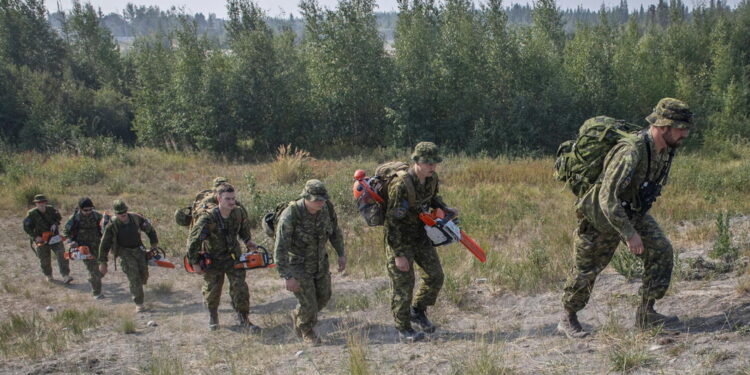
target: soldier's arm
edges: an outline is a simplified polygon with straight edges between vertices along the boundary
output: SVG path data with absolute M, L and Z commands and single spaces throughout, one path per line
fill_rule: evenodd
M 289 268 L 289 251 L 292 245 L 294 226 L 293 213 L 294 207 L 289 206 L 282 212 L 277 225 L 275 236 L 275 249 L 274 258 L 280 276 L 286 279 L 292 277 L 291 271 Z
M 146 234 L 149 239 L 149 243 L 152 248 L 158 245 L 158 239 L 157 234 L 152 224 L 149 220 L 144 218 L 142 223 L 141 224 L 141 230 L 146 233 Z
M 62 220 L 62 217 L 60 213 L 57 209 L 53 208 L 53 222 L 56 224 L 58 224 L 58 228 Z
M 99 246 L 98 257 L 98 261 L 101 265 L 102 263 L 106 264 L 108 261 L 108 255 L 110 250 L 112 246 L 113 241 L 115 240 L 113 227 L 113 223 L 111 221 L 106 227 L 102 238 Z
M 73 235 L 75 231 L 75 215 L 77 214 L 72 214 L 67 221 L 62 230 L 62 235 L 74 241 Z
M 626 210 L 622 206 L 621 193 L 632 183 L 632 179 L 639 159 L 639 155 L 635 149 L 626 145 L 617 145 L 618 148 L 612 151 L 606 164 L 602 181 L 602 186 L 599 193 L 600 207 L 609 224 L 619 233 L 622 239 L 626 240 L 632 237 L 636 232 L 628 217 Z
M 409 206 L 406 188 L 403 182 L 399 181 L 390 185 L 388 193 L 389 198 L 385 221 L 384 225 L 387 227 L 387 242 L 390 248 L 393 250 L 396 257 L 400 257 L 405 256 L 410 240 L 408 237 L 408 233 L 403 230 L 415 224 L 409 222 L 408 209 L 415 209 Z
M 28 211 L 27 215 L 23 221 L 23 228 L 26 233 L 32 238 L 36 236 L 35 229 L 35 225 L 34 221 L 31 216 L 32 211 Z
M 332 203 L 327 207 L 331 211 L 330 214 L 331 217 L 333 230 L 331 236 L 330 234 L 329 239 L 339 258 L 345 256 L 344 241 L 343 234 L 338 223 L 338 218 Z
M 211 216 L 207 214 L 203 214 L 198 219 L 191 229 L 187 242 L 188 254 L 187 253 L 188 259 L 191 264 L 197 264 L 199 261 L 199 252 L 200 252 L 202 243 L 207 239 L 210 234 L 208 225 Z
M 239 215 L 240 218 L 239 235 L 241 239 L 244 243 L 250 242 L 252 238 L 251 235 L 250 224 L 246 210 L 240 206 Z

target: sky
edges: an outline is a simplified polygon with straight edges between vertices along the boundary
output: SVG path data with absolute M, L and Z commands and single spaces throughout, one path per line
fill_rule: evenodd
M 137 5 L 154 5 L 166 10 L 173 6 L 183 7 L 187 14 L 203 13 L 207 15 L 212 12 L 220 18 L 226 18 L 225 1 L 217 0 L 210 1 L 199 0 L 89 0 L 95 7 L 101 9 L 105 14 L 114 13 L 121 13 L 127 3 L 131 2 Z M 299 0 L 254 0 L 266 11 L 269 16 L 280 17 L 286 17 L 291 13 L 298 17 L 299 13 L 298 8 Z M 619 0 L 557 0 L 558 6 L 563 9 L 579 7 L 579 5 L 589 9 L 598 10 L 603 2 L 607 7 L 619 4 Z M 378 7 L 375 11 L 397 11 L 397 0 L 377 0 Z M 655 4 L 659 0 L 629 0 L 628 4 L 631 9 L 637 9 L 642 5 L 646 8 L 651 4 Z M 709 0 L 682 0 L 687 6 L 693 7 L 700 3 L 707 3 Z M 331 8 L 335 7 L 337 0 L 318 0 L 320 4 Z M 58 0 L 65 10 L 71 9 L 72 0 Z M 57 10 L 57 2 L 47 0 L 46 5 L 52 11 Z M 533 1 L 519 0 L 521 1 L 505 0 L 505 4 L 519 3 L 523 5 Z M 728 4 L 735 6 L 739 0 L 727 0 Z

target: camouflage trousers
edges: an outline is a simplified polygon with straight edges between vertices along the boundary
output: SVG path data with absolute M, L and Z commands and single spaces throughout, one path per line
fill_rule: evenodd
M 330 272 L 326 271 L 313 275 L 307 274 L 298 280 L 300 287 L 299 291 L 295 292 L 294 294 L 298 301 L 297 307 L 293 313 L 298 327 L 303 332 L 308 332 L 313 329 L 317 322 L 318 313 L 326 306 L 330 299 L 332 293 Z
M 118 253 L 122 270 L 126 275 L 129 282 L 129 288 L 135 304 L 143 304 L 144 300 L 144 294 L 143 285 L 147 284 L 149 274 L 146 254 L 141 248 L 119 248 Z
M 391 282 L 392 291 L 391 308 L 397 329 L 406 329 L 411 327 L 410 316 L 410 308 L 424 309 L 435 304 L 438 295 L 443 285 L 444 275 L 439 257 L 435 248 L 427 243 L 414 248 L 412 252 L 406 256 L 409 262 L 409 271 L 403 272 L 397 269 L 395 263 L 395 257 L 391 251 L 388 260 L 387 267 Z M 422 283 L 415 298 L 413 300 L 413 291 L 415 284 L 414 262 L 422 269 Z
M 96 296 L 102 293 L 102 283 L 101 281 L 103 276 L 99 270 L 99 266 L 97 260 L 83 260 L 84 264 L 89 274 L 89 278 L 88 280 L 92 288 L 92 295 Z
M 563 304 L 565 308 L 574 311 L 578 311 L 584 308 L 588 301 L 597 276 L 608 265 L 621 241 L 618 233 L 603 233 L 597 229 L 585 218 L 580 221 L 575 242 L 575 263 L 564 289 Z M 653 217 L 648 214 L 641 218 L 631 221 L 636 231 L 641 237 L 645 250 L 642 255 L 636 255 L 643 261 L 644 271 L 640 293 L 643 299 L 661 299 L 665 294 L 669 286 L 673 267 L 673 250 L 671 244 Z M 620 251 L 630 251 L 626 248 Z
M 220 301 L 225 275 L 229 282 L 229 293 L 233 309 L 239 313 L 249 313 L 249 289 L 246 280 L 246 269 L 234 269 L 232 264 L 223 265 L 214 263 L 211 267 L 203 276 L 204 281 L 202 290 L 204 299 L 204 305 L 210 310 L 218 309 Z
M 37 246 L 36 249 L 37 255 L 39 259 L 41 268 L 45 276 L 52 276 L 52 270 L 51 261 L 52 253 L 56 254 L 55 255 L 59 270 L 60 275 L 64 277 L 69 275 L 70 271 L 69 266 L 69 261 L 64 258 L 65 249 L 62 243 L 58 243 L 53 245 L 49 245 Z

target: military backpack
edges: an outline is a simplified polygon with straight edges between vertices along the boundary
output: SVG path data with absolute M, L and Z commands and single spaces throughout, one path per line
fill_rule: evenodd
M 174 215 L 175 221 L 179 226 L 191 227 L 201 212 L 209 211 L 214 207 L 208 207 L 209 204 L 204 204 L 203 202 L 209 195 L 213 193 L 213 190 L 203 190 L 197 194 L 191 206 L 180 208 L 176 210 Z
M 555 178 L 564 182 L 577 197 L 583 196 L 597 181 L 603 169 L 604 160 L 611 149 L 621 140 L 625 138 L 636 139 L 641 128 L 637 125 L 631 124 L 624 121 L 604 116 L 598 116 L 585 121 L 580 128 L 576 139 L 564 142 L 558 147 L 555 164 Z
M 283 211 L 288 207 L 293 210 L 293 214 L 295 215 L 298 213 L 294 207 L 296 205 L 296 201 L 278 203 L 274 210 L 264 215 L 261 221 L 261 225 L 264 229 L 264 233 L 270 238 L 275 238 L 275 231 L 278 225 L 278 222 Z M 331 221 L 334 221 L 334 208 L 330 200 L 326 200 L 326 205 L 328 209 Z

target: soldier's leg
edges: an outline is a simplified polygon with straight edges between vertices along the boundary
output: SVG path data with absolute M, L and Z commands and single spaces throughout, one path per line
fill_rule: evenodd
M 64 277 L 70 274 L 69 264 L 69 260 L 65 259 L 64 256 L 65 249 L 63 243 L 58 243 L 51 246 L 52 250 L 55 254 L 59 269 L 60 275 Z
M 388 260 L 387 267 L 391 281 L 392 293 L 391 308 L 397 330 L 403 330 L 411 328 L 410 315 L 410 311 L 415 281 L 415 276 L 413 266 L 413 259 L 409 259 L 409 270 L 404 272 L 397 269 L 395 263 L 395 257 L 391 255 Z
M 649 215 L 645 215 L 641 220 L 636 221 L 634 227 L 641 237 L 645 249 L 643 254 L 638 257 L 644 261 L 644 268 L 643 283 L 640 289 L 640 293 L 643 300 L 655 300 L 663 298 L 670 284 L 673 266 L 673 249 L 670 242 L 653 217 Z
M 576 232 L 575 247 L 575 263 L 564 289 L 563 304 L 567 311 L 577 312 L 584 308 L 588 301 L 597 276 L 609 263 L 620 241 L 619 237 L 615 234 L 604 234 L 595 229 L 587 220 L 582 219 Z
M 432 246 L 425 246 L 415 252 L 414 262 L 422 268 L 422 283 L 412 305 L 415 309 L 424 310 L 429 306 L 433 306 L 442 287 L 444 280 L 444 275 L 440 260 L 436 249 Z
M 52 276 L 51 257 L 51 247 L 46 245 L 36 247 L 37 255 L 39 259 L 41 268 L 45 276 Z
M 300 288 L 297 292 L 293 292 L 298 301 L 297 307 L 293 313 L 296 317 L 297 326 L 301 333 L 310 332 L 316 324 L 318 310 L 317 299 L 315 284 L 313 278 L 305 277 L 298 280 Z
M 133 302 L 137 305 L 142 305 L 144 301 L 143 283 L 139 264 L 138 255 L 143 252 L 139 249 L 122 249 L 119 254 L 121 261 L 121 266 L 122 270 L 126 275 L 128 279 L 130 292 L 133 297 Z
M 204 299 L 204 305 L 210 310 L 215 310 L 219 308 L 221 294 L 224 281 L 224 272 L 217 270 L 208 270 L 203 276 L 204 281 L 203 284 L 202 291 Z
M 99 270 L 98 264 L 96 260 L 83 260 L 89 274 L 89 278 L 88 280 L 92 288 L 92 295 L 97 296 L 102 293 L 102 281 L 101 283 L 102 276 Z
M 226 272 L 227 278 L 229 282 L 229 292 L 231 299 L 231 303 L 234 310 L 240 313 L 248 313 L 250 309 L 249 306 L 249 289 L 246 280 L 246 269 L 238 269 L 232 268 Z
M 136 258 L 138 266 L 138 269 L 141 280 L 141 285 L 146 285 L 149 277 L 149 271 L 147 255 L 144 251 L 138 251 Z
M 316 278 L 314 283 L 315 285 L 317 305 L 317 311 L 319 312 L 327 305 L 331 298 L 332 291 L 331 280 L 331 276 L 330 272 L 323 272 L 325 273 Z

